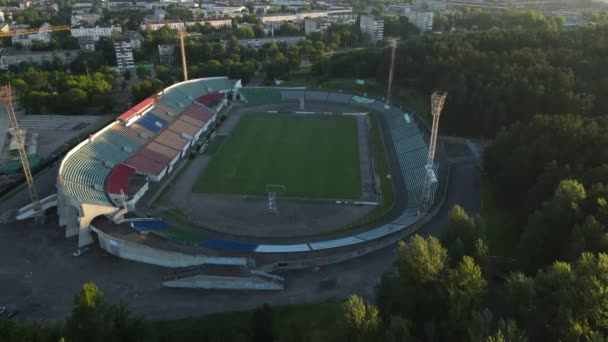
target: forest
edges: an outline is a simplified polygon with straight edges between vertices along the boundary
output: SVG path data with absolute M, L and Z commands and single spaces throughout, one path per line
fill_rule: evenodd
M 605 38 L 608 33 L 608 25 L 592 25 L 569 29 L 556 29 L 552 26 L 533 29 L 519 27 L 504 29 L 496 28 L 476 31 L 460 30 L 447 34 L 434 34 L 414 35 L 402 41 L 398 48 L 395 69 L 395 80 L 399 86 L 418 89 L 429 93 L 437 89 L 447 90 L 449 95 L 442 117 L 443 133 L 491 138 L 501 129 L 519 121 L 528 122 L 535 114 L 546 114 L 551 115 L 573 113 L 588 117 L 603 115 L 608 112 L 608 97 L 604 96 L 608 88 L 608 72 L 605 66 L 608 61 Z M 337 77 L 376 78 L 379 83 L 385 83 L 388 75 L 389 58 L 387 49 L 361 49 L 335 55 L 314 65 L 312 74 L 321 79 Z

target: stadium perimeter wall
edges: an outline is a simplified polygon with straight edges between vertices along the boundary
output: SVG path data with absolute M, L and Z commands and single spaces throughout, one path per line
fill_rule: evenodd
M 240 265 L 245 266 L 249 265 L 249 259 L 233 257 L 216 257 L 201 255 L 193 255 L 154 248 L 133 242 L 120 239 L 109 235 L 94 227 L 90 227 L 97 233 L 99 239 L 100 247 L 111 254 L 128 260 L 141 262 L 159 266 L 175 268 L 208 264 L 233 265 Z M 360 257 L 387 247 L 413 234 L 423 225 L 433 218 L 442 207 L 446 197 L 451 170 L 448 166 L 446 178 L 446 185 L 443 189 L 441 200 L 431 211 L 414 224 L 399 231 L 384 239 L 380 239 L 374 244 L 358 247 L 353 244 L 353 249 L 347 252 L 333 254 L 320 258 L 306 258 L 306 253 L 302 253 L 302 259 L 286 261 L 279 261 L 253 268 L 258 271 L 265 272 L 271 272 L 279 270 L 290 270 L 310 268 L 339 263 Z
M 177 268 L 208 264 L 221 265 L 248 266 L 248 258 L 230 257 L 218 257 L 202 255 L 194 255 L 159 249 L 129 241 L 124 240 L 107 234 L 91 225 L 91 228 L 98 236 L 100 247 L 109 253 L 118 257 L 125 259 L 164 267 Z

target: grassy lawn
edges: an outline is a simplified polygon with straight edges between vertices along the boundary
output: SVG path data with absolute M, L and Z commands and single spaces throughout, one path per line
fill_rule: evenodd
M 211 155 L 218 151 L 219 149 L 226 140 L 229 137 L 225 135 L 216 135 L 214 139 L 210 141 L 206 149 L 204 150 L 202 154 L 205 155 Z
M 389 173 L 389 169 L 381 132 L 378 119 L 376 114 L 372 114 L 370 117 L 370 125 L 374 155 L 374 161 L 376 172 L 380 182 L 380 187 L 382 194 L 383 201 L 366 215 L 344 227 L 343 229 L 347 229 L 353 227 L 370 223 L 375 221 L 387 214 L 394 206 L 395 197 L 393 185 L 391 180 L 386 178 Z
M 489 249 L 492 255 L 508 257 L 514 256 L 516 246 L 519 232 L 515 229 L 508 211 L 497 203 L 496 198 L 490 183 L 485 179 L 482 184 L 482 216 L 485 224 L 486 236 Z
M 266 195 L 266 184 L 281 184 L 286 186 L 285 196 L 328 198 L 342 198 L 355 199 L 361 197 L 361 181 L 356 121 L 354 117 L 336 116 L 304 116 L 259 114 L 243 117 L 221 149 L 213 158 L 207 168 L 194 185 L 194 192 Z
M 339 338 L 340 328 L 336 323 L 343 315 L 341 307 L 342 301 L 333 300 L 319 303 L 291 305 L 272 308 L 274 325 L 277 336 L 277 341 L 333 341 Z M 251 331 L 251 322 L 253 311 L 244 311 L 211 315 L 200 318 L 192 318 L 168 321 L 155 322 L 153 328 L 160 341 L 250 341 Z

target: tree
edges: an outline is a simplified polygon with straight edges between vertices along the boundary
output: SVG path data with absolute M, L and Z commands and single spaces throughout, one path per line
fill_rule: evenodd
M 400 316 L 392 316 L 389 324 L 386 328 L 384 332 L 383 341 L 390 342 L 413 342 L 416 340 L 411 335 L 410 328 L 411 330 L 411 322 L 405 319 Z
M 594 336 L 600 331 L 605 331 L 608 327 L 608 302 L 607 298 L 608 278 L 604 275 L 608 274 L 608 255 L 604 254 L 594 255 L 590 253 L 584 253 L 574 263 L 556 262 L 546 269 L 538 273 L 535 280 L 533 303 L 528 335 L 532 341 L 541 338 L 549 340 L 586 340 Z
M 136 73 L 139 79 L 143 79 L 147 78 L 151 76 L 151 69 L 145 66 L 138 66 L 136 69 Z
M 474 220 L 466 213 L 462 207 L 455 205 L 450 212 L 447 226 L 443 233 L 442 240 L 442 244 L 445 245 L 449 252 L 450 258 L 454 263 L 460 261 L 464 255 L 473 256 L 479 263 L 482 257 L 487 253 L 483 239 L 484 235 L 482 225 Z
M 359 341 L 375 341 L 377 337 L 380 321 L 378 309 L 373 305 L 365 303 L 361 297 L 352 294 L 348 299 L 343 306 L 345 323 L 347 335 L 350 340 Z
M 570 239 L 574 226 L 581 218 L 581 205 L 586 196 L 586 192 L 582 184 L 574 180 L 562 180 L 555 192 L 553 198 L 543 205 L 543 209 L 535 212 L 530 217 L 522 235 L 519 250 L 520 255 L 526 269 L 532 271 L 564 256 L 569 249 Z
M 104 341 L 104 337 L 107 332 L 104 327 L 108 326 L 104 322 L 104 312 L 106 304 L 103 294 L 94 283 L 84 283 L 80 292 L 74 297 L 74 304 L 71 315 L 67 322 L 67 328 L 69 339 L 76 341 Z
M 71 316 L 67 319 L 67 335 L 70 341 L 150 341 L 153 337 L 147 327 L 146 327 L 142 318 L 133 316 L 124 304 L 114 305 L 106 303 L 103 293 L 92 283 L 84 283 L 80 292 L 75 297 Z
M 242 26 L 238 28 L 236 34 L 239 39 L 250 39 L 255 37 L 255 35 L 254 31 L 251 27 L 247 26 Z
M 140 82 L 133 84 L 132 89 L 132 93 L 134 102 L 139 102 L 143 100 L 153 94 L 158 92 L 163 89 L 163 84 L 159 79 L 153 78 L 151 79 L 146 79 Z

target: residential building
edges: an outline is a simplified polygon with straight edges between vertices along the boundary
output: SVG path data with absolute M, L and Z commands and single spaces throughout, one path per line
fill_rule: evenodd
M 183 22 L 176 20 L 143 20 L 145 21 L 141 24 L 141 28 L 144 30 L 148 28 L 149 28 L 154 31 L 166 26 L 173 29 L 180 30 L 184 28 L 185 28 L 185 26 Z
M 304 21 L 304 25 L 305 35 L 309 37 L 312 33 L 321 31 L 325 30 L 329 27 L 330 23 L 328 20 L 321 18 L 316 18 L 312 19 L 306 18 Z
M 65 50 L 43 51 L 30 51 L 20 50 L 13 48 L 2 48 L 0 51 L 0 70 L 7 70 L 12 65 L 16 65 L 23 62 L 33 63 L 39 65 L 45 62 L 53 63 L 56 60 L 60 60 L 67 64 L 72 62 L 77 56 L 80 50 Z
M 374 40 L 383 40 L 384 20 L 385 19 L 371 15 L 367 14 L 365 15 L 361 15 L 360 20 L 360 28 L 362 32 L 367 34 Z
M 167 64 L 171 65 L 174 64 L 176 55 L 176 51 L 177 45 L 173 44 L 167 44 L 163 45 L 158 45 L 159 57 L 160 63 L 163 64 Z
M 77 38 L 81 50 L 86 51 L 95 51 L 95 42 L 92 36 L 82 36 Z
M 123 32 L 123 36 L 126 36 L 129 40 L 133 49 L 137 49 L 141 48 L 141 45 L 144 40 L 144 38 L 139 32 L 135 31 L 128 31 L 124 33 Z
M 293 21 L 297 20 L 297 15 L 294 13 L 276 13 L 272 14 L 268 14 L 259 16 L 263 23 L 280 23 L 286 21 Z
M 207 23 L 216 28 L 229 27 L 231 27 L 232 23 L 232 19 L 233 18 L 225 16 L 227 17 L 208 18 L 202 19 L 199 20 L 186 22 L 185 26 L 190 27 L 195 25 L 198 23 L 202 25 L 204 25 Z
M 101 17 L 101 15 L 94 13 L 83 13 L 75 14 L 73 13 L 71 17 L 71 25 L 76 26 L 76 25 L 80 25 L 85 23 L 89 25 L 94 25 Z
M 29 34 L 15 35 L 11 38 L 13 45 L 20 44 L 27 47 L 32 45 L 32 41 L 37 40 L 42 42 L 49 43 L 51 38 L 51 32 L 47 31 L 50 27 L 50 26 L 47 22 L 40 27 L 39 33 Z M 11 28 L 14 29 L 16 28 Z
M 132 47 L 131 43 L 128 37 L 124 37 L 123 35 L 114 35 L 114 45 L 117 63 L 117 67 L 119 70 L 123 70 L 134 67 L 134 61 Z
M 77 37 L 92 37 L 95 42 L 100 40 L 101 37 L 111 37 L 114 32 L 122 32 L 121 26 L 116 26 L 110 25 L 112 26 L 104 27 L 97 26 L 93 27 L 81 26 L 72 27 L 71 32 L 72 36 Z
M 296 8 L 308 6 L 310 5 L 310 1 L 302 0 L 271 0 L 270 3 L 274 6 L 285 6 L 289 8 Z
M 407 20 L 422 31 L 432 31 L 433 27 L 434 12 L 426 11 L 411 11 L 404 15 L 409 19 Z

